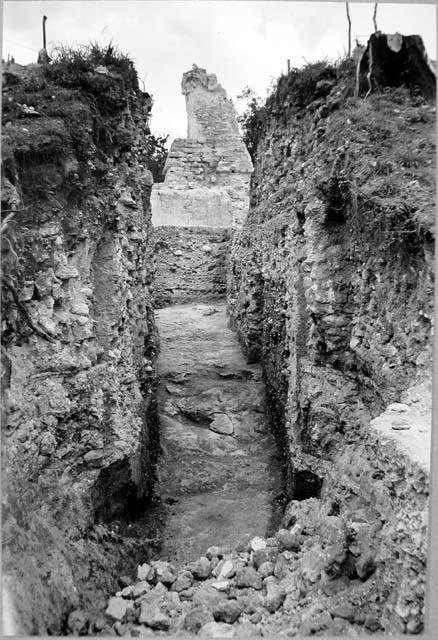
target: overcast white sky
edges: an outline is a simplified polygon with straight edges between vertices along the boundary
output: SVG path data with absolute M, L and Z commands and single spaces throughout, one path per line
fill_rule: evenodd
M 3 57 L 12 54 L 18 63 L 25 64 L 35 61 L 42 42 L 41 23 L 43 14 L 48 16 L 47 26 L 48 49 L 57 44 L 87 43 L 91 40 L 107 44 L 111 40 L 134 59 L 139 75 L 144 81 L 146 90 L 154 96 L 152 131 L 156 134 L 170 134 L 170 138 L 186 136 L 185 100 L 180 91 L 181 75 L 195 63 L 216 75 L 233 101 L 246 85 L 264 97 L 270 85 L 286 67 L 288 57 L 292 66 L 301 66 L 305 63 L 323 58 L 337 58 L 345 53 L 347 45 L 347 25 L 344 2 L 316 2 L 233 0 L 153 0 L 21 1 L 4 1 L 3 44 Z M 436 59 L 436 4 L 382 3 L 378 4 L 377 27 L 384 32 L 422 35 L 430 58 Z M 365 43 L 373 28 L 373 3 L 349 2 L 353 36 Z

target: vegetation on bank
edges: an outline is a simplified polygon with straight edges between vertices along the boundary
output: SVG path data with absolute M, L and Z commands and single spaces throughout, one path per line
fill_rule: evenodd
M 270 114 L 281 114 L 287 118 L 292 114 L 304 109 L 315 100 L 326 96 L 337 81 L 344 80 L 346 85 L 344 93 L 344 97 L 352 96 L 354 91 L 354 62 L 350 59 L 344 59 L 337 63 L 330 63 L 325 60 L 307 64 L 301 68 L 293 68 L 286 74 L 282 74 L 277 80 L 270 94 L 265 101 L 247 86 L 238 98 L 247 101 L 247 107 L 245 111 L 238 119 L 241 126 L 244 140 L 252 159 L 254 160 L 257 148 L 258 142 L 263 135 Z
M 77 87 L 85 89 L 92 89 L 96 86 L 90 82 L 90 75 L 95 72 L 96 68 L 103 67 L 107 70 L 109 76 L 115 79 L 119 76 L 123 81 L 125 90 L 140 93 L 138 77 L 133 60 L 127 55 L 121 52 L 116 46 L 111 43 L 106 47 L 102 47 L 97 43 L 90 43 L 86 45 L 80 45 L 76 47 L 66 46 L 57 47 L 51 52 L 52 58 L 51 63 L 43 66 L 44 76 L 62 86 Z
M 369 241 L 384 254 L 389 250 L 394 251 L 401 259 L 408 260 L 427 242 L 431 242 L 432 236 L 434 203 L 430 201 L 430 183 L 435 179 L 434 168 L 429 155 L 434 141 L 424 138 L 423 125 L 435 117 L 435 107 L 417 86 L 403 86 L 383 87 L 366 98 L 355 97 L 356 63 L 351 59 L 344 59 L 335 64 L 322 61 L 306 65 L 301 69 L 294 69 L 280 77 L 268 98 L 264 102 L 247 87 L 242 95 L 248 102 L 247 109 L 239 119 L 244 139 L 252 159 L 256 164 L 258 147 L 274 127 L 292 127 L 296 143 L 310 148 L 316 145 L 325 160 L 313 177 L 315 192 L 325 205 L 324 222 L 335 231 L 345 225 L 364 242 Z M 307 154 L 301 150 L 301 171 L 305 173 L 308 163 Z M 291 153 L 292 140 L 281 161 L 286 164 Z
M 12 65 L 3 69 L 3 102 L 2 123 L 4 128 L 3 145 L 3 159 L 7 172 L 12 153 L 21 164 L 35 164 L 34 160 L 45 161 L 54 157 L 65 158 L 72 148 L 79 161 L 96 163 L 95 158 L 116 151 L 128 151 L 134 142 L 130 131 L 140 117 L 149 117 L 153 102 L 152 96 L 139 88 L 138 76 L 132 59 L 111 44 L 106 47 L 92 43 L 75 47 L 60 47 L 51 52 L 52 60 L 49 64 L 24 66 Z M 165 143 L 168 138 L 150 135 L 146 160 L 151 162 L 153 175 L 159 180 L 166 157 Z M 124 116 L 124 125 L 120 124 L 120 115 Z M 31 126 L 24 128 L 28 121 Z
M 79 88 L 99 97 L 100 89 L 105 89 L 108 83 L 121 81 L 123 90 L 126 107 L 130 108 L 130 100 L 133 96 L 140 97 L 145 94 L 140 90 L 138 76 L 133 60 L 111 43 L 105 49 L 97 43 L 91 43 L 74 48 L 66 46 L 59 47 L 52 52 L 52 61 L 50 65 L 44 66 L 44 73 L 47 78 L 62 86 Z M 147 149 L 147 165 L 154 178 L 154 182 L 160 182 L 164 181 L 163 170 L 168 152 L 166 145 L 168 136 L 156 136 L 151 133 L 146 143 Z M 123 105 L 123 98 L 111 92 L 105 91 L 105 97 L 98 105 L 100 113 L 107 112 L 110 116 L 112 109 L 119 110 Z
M 169 150 L 166 145 L 169 135 L 163 136 L 156 136 L 151 133 L 146 142 L 146 145 L 148 157 L 147 165 L 149 170 L 152 172 L 154 183 L 164 182 L 164 167 L 168 154 Z

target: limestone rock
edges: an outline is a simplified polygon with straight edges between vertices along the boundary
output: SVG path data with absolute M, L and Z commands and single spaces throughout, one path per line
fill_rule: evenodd
M 128 191 L 124 191 L 121 195 L 119 199 L 119 203 L 127 207 L 134 208 L 136 208 L 137 204 L 130 193 Z
M 55 273 L 56 277 L 62 280 L 67 280 L 73 278 L 78 278 L 79 274 L 78 270 L 74 267 L 69 267 L 65 265 L 60 265 L 55 269 Z
M 223 557 L 225 552 L 224 549 L 218 546 L 212 546 L 207 549 L 205 556 L 210 560 L 214 557 L 216 557 L 220 559 Z
M 278 555 L 278 547 L 264 547 L 266 548 L 259 549 L 253 553 L 252 560 L 254 567 L 257 569 L 263 564 L 267 562 L 275 563 Z
M 230 624 L 232 624 L 238 619 L 242 612 L 242 609 L 239 603 L 235 600 L 225 600 L 220 602 L 214 607 L 213 612 L 214 619 L 218 622 L 224 622 Z
M 130 585 L 126 587 L 125 587 L 120 591 L 115 594 L 117 595 L 115 596 L 129 599 L 129 598 L 133 597 L 134 587 L 134 585 Z
M 285 578 L 290 574 L 291 570 L 290 564 L 288 560 L 285 556 L 283 551 L 283 553 L 279 554 L 275 562 L 274 567 L 274 576 L 279 579 Z
M 167 587 L 161 582 L 157 582 L 157 583 L 151 592 L 151 599 L 159 600 L 160 599 L 166 599 L 169 595 Z
M 192 599 L 195 604 L 202 605 L 206 605 L 209 607 L 213 607 L 222 600 L 226 600 L 227 596 L 225 592 L 218 590 L 210 584 L 206 583 L 199 587 L 194 591 Z
M 172 585 L 172 591 L 179 592 L 184 591 L 188 589 L 192 586 L 193 582 L 193 574 L 189 571 L 183 570 L 179 572 L 175 581 Z
M 342 618 L 352 622 L 354 622 L 356 617 L 357 612 L 355 607 L 347 602 L 343 604 L 335 605 L 330 608 L 330 612 L 332 616 Z
M 213 616 L 211 610 L 204 606 L 202 607 L 197 607 L 193 609 L 188 613 L 186 615 L 183 623 L 184 629 L 192 633 L 197 633 L 205 625 L 210 622 L 214 622 Z
M 80 610 L 75 610 L 69 614 L 67 621 L 67 626 L 68 628 L 74 636 L 79 636 L 85 630 L 88 620 L 88 616 L 84 611 Z
M 179 596 L 181 601 L 188 601 L 192 600 L 197 590 L 193 587 L 189 587 L 191 588 L 186 589 L 183 591 L 179 592 Z
M 204 625 L 200 630 L 199 635 L 203 638 L 231 638 L 235 636 L 235 631 L 234 627 L 230 624 L 223 623 L 212 621 Z
M 118 585 L 122 588 L 122 589 L 129 586 L 133 584 L 133 582 L 132 578 L 128 575 L 122 575 L 117 578 Z M 103 446 L 103 440 L 101 439 L 96 438 L 94 444 L 98 444 L 102 446 Z M 89 437 L 87 437 L 87 441 L 90 441 Z
M 264 605 L 264 596 L 261 591 L 255 591 L 249 588 L 243 595 L 239 595 L 237 599 L 239 603 L 241 603 L 243 610 L 246 614 L 253 614 L 257 612 L 261 612 Z
M 369 552 L 361 555 L 359 559 L 355 562 L 356 571 L 358 575 L 362 580 L 366 580 L 369 576 L 373 574 L 376 568 L 376 564 L 373 553 Z
M 395 403 L 391 403 L 387 408 L 387 411 L 393 411 L 391 412 L 401 413 L 405 412 L 409 410 L 409 405 L 408 405 L 404 403 L 400 403 L 394 402 Z
M 162 561 L 156 561 L 152 563 L 152 568 L 155 569 L 155 575 L 156 581 L 161 583 L 169 587 L 175 582 L 176 578 L 175 569 L 170 563 Z
M 132 597 L 135 599 L 140 597 L 149 592 L 151 588 L 149 583 L 145 581 L 140 581 L 133 585 Z
M 212 570 L 211 563 L 204 555 L 196 562 L 192 564 L 188 565 L 188 570 L 190 570 L 194 577 L 199 580 L 204 580 L 208 578 L 211 574 Z
M 231 420 L 227 414 L 219 413 L 215 413 L 213 421 L 209 424 L 209 429 L 217 433 L 228 435 L 232 435 L 234 432 L 234 428 L 233 424 Z
M 291 551 L 299 551 L 302 543 L 301 538 L 292 532 L 285 529 L 280 529 L 276 534 L 276 539 L 278 543 L 279 550 L 282 551 L 286 550 Z
M 111 597 L 108 604 L 107 608 L 105 612 L 107 616 L 115 620 L 122 620 L 127 612 L 128 604 L 124 598 L 118 597 Z
M 103 462 L 104 455 L 104 451 L 102 450 L 94 450 L 87 452 L 84 456 L 84 461 L 87 462 L 95 463 L 99 463 Z
M 264 581 L 264 586 L 266 589 L 266 594 L 264 606 L 271 613 L 273 613 L 279 609 L 283 603 L 285 598 L 286 594 L 283 587 L 281 586 L 276 578 L 272 576 L 268 576 Z
M 212 587 L 219 591 L 227 591 L 230 585 L 230 581 L 228 580 L 221 580 L 211 583 Z
M 34 294 L 35 286 L 33 282 L 29 283 L 30 282 L 26 282 L 22 288 L 20 290 L 18 294 L 19 300 L 22 302 L 27 302 L 31 300 L 32 300 Z
M 45 433 L 42 437 L 39 444 L 40 453 L 43 455 L 50 455 L 55 451 L 56 447 L 56 439 L 54 435 L 50 433 Z
M 272 562 L 266 561 L 268 562 L 263 562 L 258 568 L 258 572 L 261 578 L 263 579 L 271 575 L 273 575 L 274 571 L 274 565 Z
M 260 576 L 254 568 L 250 567 L 243 567 L 236 572 L 235 581 L 237 587 L 242 588 L 249 587 L 255 589 L 262 589 L 262 580 Z
M 99 616 L 94 620 L 93 625 L 94 632 L 95 631 L 102 631 L 107 624 L 107 622 L 104 616 Z
M 256 537 L 252 538 L 250 542 L 250 547 L 252 551 L 256 552 L 262 549 L 266 548 L 267 545 L 265 540 L 263 538 L 256 536 Z
M 170 628 L 170 618 L 162 612 L 158 604 L 154 603 L 150 603 L 145 601 L 141 605 L 139 617 L 138 619 L 140 623 L 144 624 L 152 629 L 166 631 Z
M 154 572 L 150 572 L 152 568 L 150 564 L 145 563 L 143 564 L 138 566 L 137 573 L 137 577 L 139 581 L 150 580 L 151 578 L 151 573 L 154 575 Z
M 217 565 L 217 566 L 213 572 L 218 579 L 219 580 L 231 578 L 235 575 L 235 570 L 236 572 L 235 566 L 232 560 L 227 559 Z

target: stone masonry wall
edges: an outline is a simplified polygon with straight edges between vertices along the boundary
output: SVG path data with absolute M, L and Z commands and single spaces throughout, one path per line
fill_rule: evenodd
M 157 249 L 156 266 L 157 288 L 156 302 L 158 306 L 192 300 L 200 296 L 206 299 L 213 299 L 225 293 L 225 260 L 228 247 L 226 240 L 230 235 L 226 230 L 238 228 L 246 217 L 249 204 L 249 183 L 252 167 L 249 155 L 239 133 L 234 107 L 214 75 L 194 66 L 192 70 L 183 75 L 182 90 L 186 98 L 188 122 L 188 139 L 174 139 L 165 166 L 165 182 L 153 186 L 151 202 L 152 206 L 152 219 L 157 235 Z
M 2 210 L 17 212 L 3 235 L 3 305 L 2 346 L 4 416 L 2 421 L 3 453 L 3 573 L 21 633 L 62 634 L 65 617 L 74 606 L 100 607 L 107 591 L 115 586 L 119 562 L 126 565 L 136 550 L 104 525 L 147 500 L 151 489 L 157 442 L 154 359 L 157 348 L 152 303 L 153 246 L 150 206 L 152 175 L 142 163 L 150 102 L 146 93 L 133 95 L 130 105 L 126 105 L 120 77 L 95 71 L 86 78 L 93 83 L 95 106 L 81 90 L 60 85 L 46 77 L 42 68 L 14 66 L 4 72 L 4 112 Z M 95 110 L 101 99 L 105 105 L 99 115 L 111 140 L 96 129 Z M 26 115 L 20 104 L 32 105 L 37 114 Z
M 229 227 L 239 226 L 245 218 L 248 208 L 248 193 L 252 164 L 247 150 L 239 134 L 235 110 L 224 89 L 217 82 L 216 76 L 195 66 L 183 75 L 182 91 L 185 96 L 188 120 L 188 138 L 174 140 L 164 169 L 165 181 L 154 186 L 152 197 L 153 226 L 169 225 L 176 226 L 206 226 Z
M 347 97 L 352 84 L 352 72 L 315 65 L 312 77 L 283 76 L 266 106 L 265 128 L 259 140 L 251 191 L 251 208 L 246 223 L 234 238 L 229 272 L 229 311 L 249 360 L 261 359 L 273 428 L 284 451 L 288 496 L 300 501 L 317 498 L 320 513 L 337 519 L 338 541 L 322 549 L 315 547 L 302 568 L 302 577 L 316 594 L 328 576 L 346 582 L 344 601 L 360 607 L 374 617 L 370 629 L 417 632 L 422 628 L 426 547 L 427 474 L 395 448 L 384 446 L 368 428 L 370 416 L 378 414 L 388 402 L 401 400 L 404 388 L 430 375 L 433 310 L 433 221 L 435 184 L 434 105 L 400 87 L 363 101 Z

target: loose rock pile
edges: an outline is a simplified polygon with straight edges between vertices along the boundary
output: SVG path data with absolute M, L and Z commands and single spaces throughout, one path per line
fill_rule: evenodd
M 83 627 L 78 629 L 78 611 L 70 615 L 68 624 L 71 634 L 138 636 L 170 633 L 185 636 L 198 634 L 202 637 L 256 637 L 277 634 L 288 636 L 315 634 L 326 635 L 368 633 L 380 630 L 378 602 L 373 602 L 374 576 L 377 563 L 371 551 L 372 527 L 363 521 L 351 522 L 349 528 L 341 517 L 320 513 L 317 499 L 312 498 L 301 502 L 293 501 L 287 507 L 283 524 L 290 523 L 270 538 L 255 537 L 240 549 L 233 551 L 211 546 L 202 557 L 179 568 L 166 561 L 158 560 L 138 565 L 137 580 L 121 577 L 118 583 L 124 587 L 110 599 L 104 616 L 91 620 L 82 617 Z

